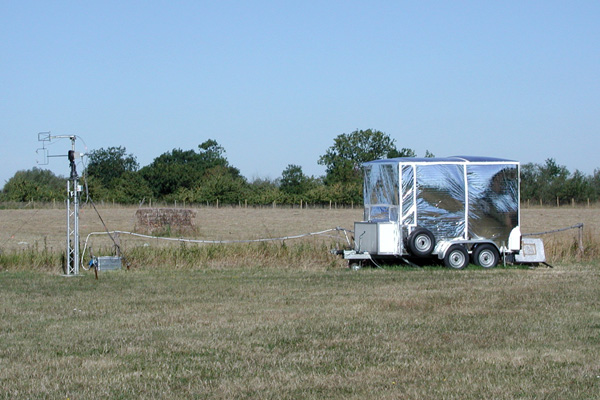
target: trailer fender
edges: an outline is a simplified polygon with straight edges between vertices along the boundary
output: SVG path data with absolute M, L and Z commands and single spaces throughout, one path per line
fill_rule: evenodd
M 508 241 L 508 249 L 511 251 L 515 251 L 517 252 L 521 250 L 521 233 L 520 226 L 517 225 L 516 227 L 511 230 Z
M 433 254 L 438 256 L 437 257 L 441 260 L 443 260 L 449 247 L 453 244 L 453 242 L 445 240 L 443 241 L 439 241 L 436 245 L 435 250 L 434 248 Z

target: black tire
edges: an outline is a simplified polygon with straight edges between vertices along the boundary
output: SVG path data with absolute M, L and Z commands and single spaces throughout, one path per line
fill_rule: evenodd
M 362 268 L 362 264 L 359 260 L 359 262 L 354 261 L 356 262 L 353 262 L 349 263 L 349 268 L 354 271 L 357 271 L 361 269 Z
M 460 270 L 465 268 L 469 263 L 469 257 L 467 249 L 461 245 L 455 244 L 450 247 L 447 251 L 444 258 L 444 265 L 449 268 Z
M 494 245 L 490 244 L 481 244 L 475 247 L 473 254 L 473 260 L 474 264 L 482 267 L 488 269 L 496 267 L 499 261 L 500 256 L 498 251 Z
M 428 230 L 424 228 L 416 228 L 409 236 L 407 240 L 408 249 L 410 253 L 414 256 L 419 257 L 426 257 L 430 255 L 433 251 L 435 247 L 436 241 L 434 235 Z

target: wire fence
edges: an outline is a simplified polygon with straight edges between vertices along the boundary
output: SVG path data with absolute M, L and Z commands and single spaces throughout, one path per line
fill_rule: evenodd
M 583 232 L 584 225 L 582 222 L 577 224 L 563 228 L 540 232 L 532 233 L 522 234 L 523 237 L 536 236 L 540 236 L 550 234 L 558 233 L 571 230 L 578 229 L 578 248 L 581 255 L 585 254 L 584 253 Z
M 301 200 L 295 203 L 285 202 L 278 202 L 260 203 L 244 201 L 240 201 L 236 203 L 225 203 L 218 201 L 197 203 L 199 202 L 171 201 L 156 200 L 150 201 L 141 201 L 138 203 L 122 203 L 115 201 L 105 200 L 101 200 L 96 203 L 103 208 L 144 207 L 185 208 L 256 208 L 263 209 L 267 208 L 282 209 L 362 209 L 364 205 L 360 202 L 345 202 L 327 201 L 311 203 Z M 50 201 L 29 201 L 25 202 L 7 201 L 0 202 L 0 209 L 63 209 L 66 202 L 62 199 L 55 199 Z M 600 202 L 593 200 L 589 200 L 582 202 L 556 202 L 544 203 L 524 201 L 520 204 L 523 209 L 550 208 L 600 208 Z M 85 202 L 81 204 L 84 206 Z

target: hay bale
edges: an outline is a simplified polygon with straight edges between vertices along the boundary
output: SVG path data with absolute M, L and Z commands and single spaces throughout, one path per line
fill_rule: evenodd
M 139 232 L 144 232 L 150 234 L 186 233 L 195 231 L 194 219 L 196 216 L 196 211 L 189 209 L 157 208 L 144 208 L 136 210 L 136 223 L 135 230 Z

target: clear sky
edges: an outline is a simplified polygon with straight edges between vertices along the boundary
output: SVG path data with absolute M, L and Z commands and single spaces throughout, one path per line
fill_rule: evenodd
M 89 150 L 123 145 L 144 167 L 161 154 L 176 148 L 193 149 L 209 138 L 224 146 L 228 160 L 248 178 L 278 178 L 289 163 L 301 165 L 305 174 L 319 176 L 325 172 L 316 162 L 339 134 L 370 128 L 381 130 L 396 140 L 397 148 L 410 147 L 421 157 L 427 149 L 437 156 L 466 155 L 492 156 L 539 163 L 550 157 L 569 169 L 591 174 L 600 164 L 600 1 L 325 1 L 111 1 L 56 1 L 0 0 L 0 187 L 19 170 L 36 167 L 37 132 L 51 131 L 53 135 L 80 135 Z M 66 159 L 56 158 L 46 167 L 63 176 L 69 173 Z M 71 142 L 63 140 L 50 146 L 50 154 L 66 154 Z

